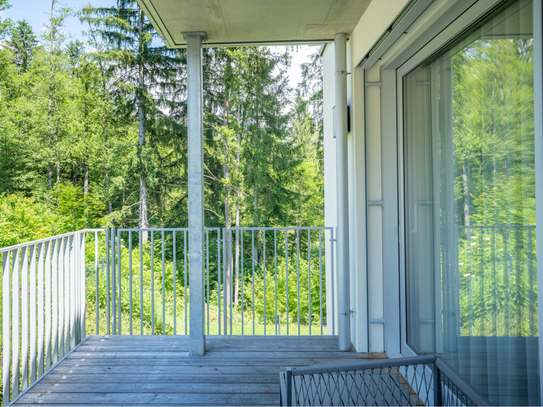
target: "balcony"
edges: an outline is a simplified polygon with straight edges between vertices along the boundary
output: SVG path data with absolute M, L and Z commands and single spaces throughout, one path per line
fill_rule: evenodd
M 210 228 L 205 230 L 205 272 L 204 279 L 206 356 L 191 356 L 190 351 L 190 291 L 188 271 L 187 229 L 111 230 L 86 230 L 1 249 L 3 270 L 3 404 L 80 405 L 126 405 L 306 405 L 411 404 L 415 405 L 484 404 L 484 399 L 443 362 L 433 356 L 389 361 L 384 353 L 370 354 L 339 350 L 335 321 L 334 228 Z M 433 390 L 437 382 L 441 384 L 440 400 Z
M 205 230 L 204 271 L 205 325 L 207 352 L 204 357 L 189 356 L 190 323 L 188 229 L 110 230 L 86 230 L 1 249 L 3 266 L 3 404 L 85 404 L 228 404 L 279 404 L 279 372 L 289 366 L 308 366 L 341 360 L 368 359 L 368 354 L 338 351 L 334 327 L 335 303 L 333 277 L 334 230 L 330 228 L 211 228 Z

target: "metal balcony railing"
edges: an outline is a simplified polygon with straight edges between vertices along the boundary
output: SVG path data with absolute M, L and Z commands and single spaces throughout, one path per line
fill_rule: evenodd
M 387 406 L 391 405 L 408 406 L 479 406 L 491 404 L 482 395 L 459 375 L 445 362 L 434 355 L 416 357 L 369 361 L 345 364 L 323 365 L 315 367 L 290 368 L 280 374 L 281 390 L 281 406 Z
M 98 246 L 99 234 L 103 234 L 105 230 L 83 230 L 0 249 L 2 260 L 2 324 L 3 328 L 2 341 L 3 386 L 2 391 L 3 404 L 6 405 L 38 378 L 60 361 L 86 336 L 85 248 L 86 236 L 93 238 Z
M 188 229 L 94 229 L 85 230 L 0 249 L 3 270 L 2 297 L 3 401 L 5 406 L 22 391 L 48 371 L 84 339 L 87 333 L 120 335 L 189 334 L 190 302 L 188 243 Z M 334 280 L 334 229 L 322 227 L 287 227 L 283 228 L 206 228 L 205 233 L 205 280 L 206 334 L 211 335 L 321 335 L 334 334 L 335 295 Z

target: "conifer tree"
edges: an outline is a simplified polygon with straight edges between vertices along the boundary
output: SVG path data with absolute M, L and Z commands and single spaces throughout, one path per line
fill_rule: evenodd
M 182 130 L 173 119 L 179 116 L 179 109 L 183 109 L 179 95 L 184 90 L 180 79 L 181 61 L 177 52 L 158 45 L 159 36 L 135 0 L 117 0 L 117 6 L 109 8 L 93 8 L 89 6 L 82 11 L 81 20 L 87 22 L 109 46 L 110 50 L 106 56 L 108 68 L 115 78 L 113 96 L 123 103 L 121 110 L 127 120 L 134 120 L 138 123 L 137 165 L 136 171 L 139 179 L 139 228 L 150 228 L 149 215 L 148 189 L 157 187 L 160 168 L 155 167 L 152 157 L 159 152 L 155 147 L 160 143 L 167 142 L 168 138 L 181 136 Z M 147 232 L 142 237 L 147 240 Z
M 10 42 L 9 43 L 15 54 L 15 62 L 24 73 L 27 69 L 35 47 L 39 44 L 32 28 L 25 19 L 17 22 L 17 25 L 12 29 Z

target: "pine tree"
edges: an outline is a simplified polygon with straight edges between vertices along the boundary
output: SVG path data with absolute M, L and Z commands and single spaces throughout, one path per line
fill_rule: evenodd
M 160 38 L 138 4 L 133 0 L 117 0 L 117 7 L 107 8 L 96 8 L 88 7 L 84 9 L 80 18 L 89 24 L 111 48 L 106 57 L 108 69 L 116 78 L 112 96 L 123 101 L 123 112 L 126 120 L 134 120 L 138 123 L 137 168 L 139 183 L 139 228 L 150 228 L 148 191 L 161 183 L 156 181 L 160 171 L 154 164 L 153 156 L 160 155 L 157 145 L 161 143 L 168 143 L 174 136 L 178 142 L 182 131 L 174 118 L 178 118 L 183 107 L 179 96 L 183 91 L 181 79 L 182 61 L 177 52 L 155 44 Z M 147 232 L 142 237 L 147 240 Z M 160 199 L 160 193 L 154 196 Z
M 38 42 L 32 28 L 25 19 L 17 22 L 17 25 L 12 29 L 11 38 L 9 44 L 14 51 L 15 55 L 15 61 L 22 71 L 22 72 L 26 72 L 35 47 L 37 46 Z

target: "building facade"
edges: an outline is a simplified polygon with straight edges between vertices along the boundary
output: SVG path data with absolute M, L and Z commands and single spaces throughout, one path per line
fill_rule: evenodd
M 389 358 L 434 353 L 444 358 L 496 405 L 517 405 L 540 404 L 537 286 L 538 275 L 536 218 L 541 219 L 541 43 L 541 2 L 528 0 L 497 1 L 447 0 L 423 1 L 387 0 L 372 1 L 347 40 L 348 95 L 349 119 L 348 151 L 349 253 L 351 321 L 351 340 L 358 351 L 386 352 Z M 335 124 L 335 82 L 336 70 L 333 42 L 322 47 L 324 71 L 326 225 L 334 226 L 337 219 Z

